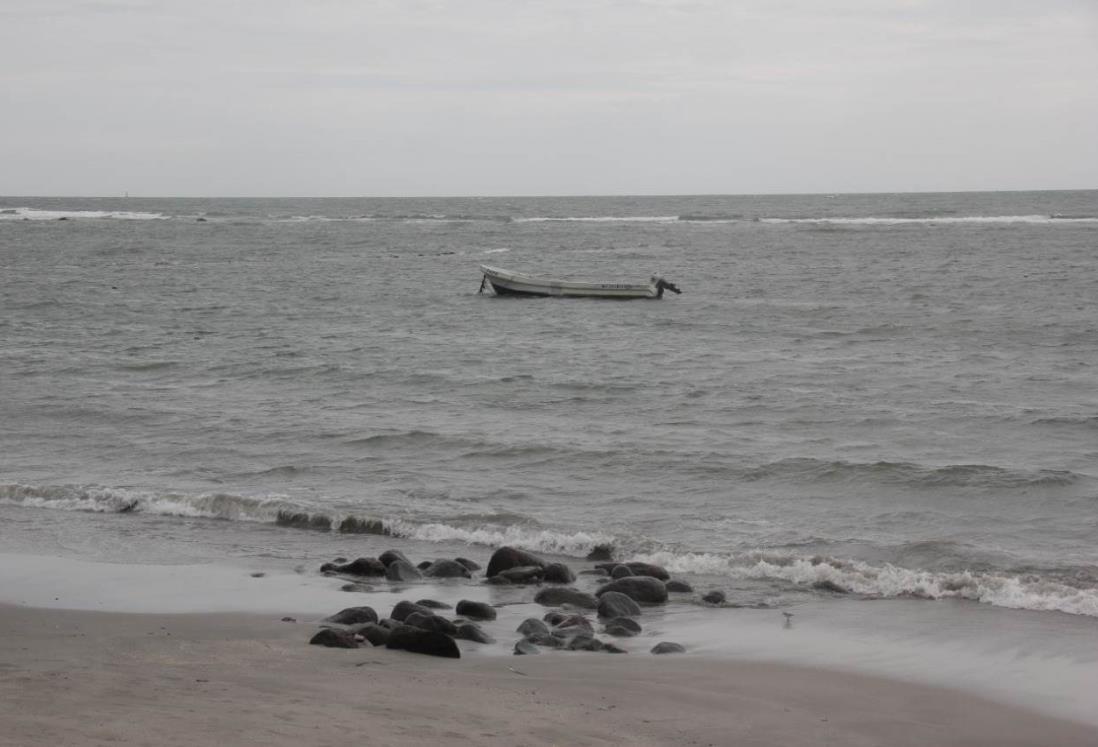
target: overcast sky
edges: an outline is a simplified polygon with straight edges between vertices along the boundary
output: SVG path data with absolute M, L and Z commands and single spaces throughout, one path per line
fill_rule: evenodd
M 1069 188 L 1098 188 L 1098 0 L 252 0 L 0 0 L 0 195 L 428 195 L 745 193 Z

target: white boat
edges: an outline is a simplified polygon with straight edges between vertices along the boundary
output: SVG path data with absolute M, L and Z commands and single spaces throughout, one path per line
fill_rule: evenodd
M 480 291 L 489 285 L 498 296 L 555 297 L 617 299 L 662 298 L 665 289 L 677 294 L 681 293 L 679 287 L 655 275 L 646 283 L 598 282 L 588 282 L 548 279 L 510 271 L 491 266 L 481 265 L 483 276 Z

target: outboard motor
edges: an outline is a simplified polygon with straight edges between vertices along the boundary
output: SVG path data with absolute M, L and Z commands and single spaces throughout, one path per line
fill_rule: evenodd
M 653 277 L 652 281 L 655 285 L 657 292 L 656 299 L 662 299 L 664 290 L 669 290 L 676 294 L 681 294 L 681 290 L 674 284 L 660 277 Z

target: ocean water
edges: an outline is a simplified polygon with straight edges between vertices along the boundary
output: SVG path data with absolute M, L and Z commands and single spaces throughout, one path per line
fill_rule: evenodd
M 0 198 L 0 542 L 3 550 L 120 563 L 312 564 L 372 543 L 409 543 L 417 552 L 485 557 L 501 543 L 579 559 L 600 543 L 728 592 L 731 602 L 764 609 L 822 602 L 846 607 L 877 599 L 1018 609 L 1090 623 L 1098 608 L 1098 192 L 771 196 L 373 199 Z M 639 281 L 660 273 L 684 290 L 661 301 L 513 299 L 478 293 L 481 263 L 562 277 Z M 381 520 L 390 536 L 380 538 L 277 526 L 278 511 Z

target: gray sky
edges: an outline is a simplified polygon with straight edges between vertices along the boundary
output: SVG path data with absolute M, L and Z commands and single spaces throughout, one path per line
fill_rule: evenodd
M 0 0 L 0 195 L 367 195 L 728 193 L 1098 188 L 1098 0 L 455 0 L 99 0 Z

